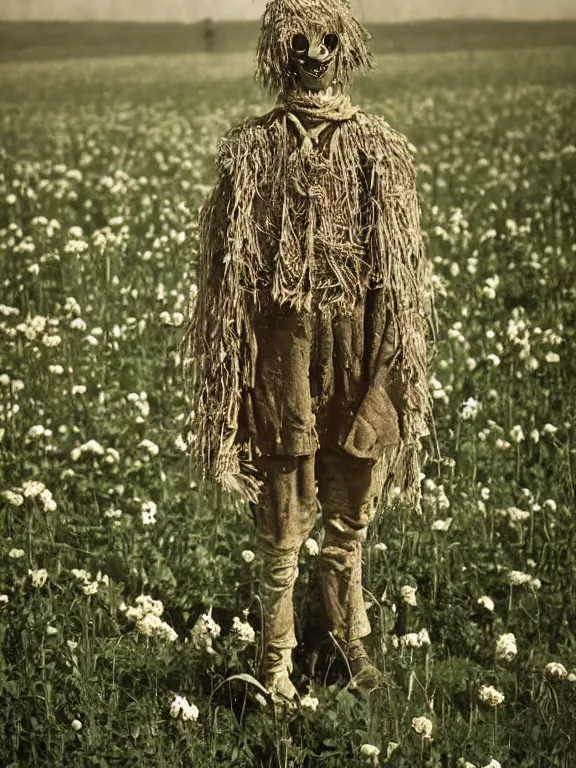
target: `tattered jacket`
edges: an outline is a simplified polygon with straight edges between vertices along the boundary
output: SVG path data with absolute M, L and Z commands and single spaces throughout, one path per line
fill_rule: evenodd
M 427 433 L 430 416 L 424 300 L 427 271 L 420 229 L 415 173 L 406 139 L 381 119 L 355 110 L 340 119 L 311 122 L 280 105 L 267 115 L 242 122 L 221 141 L 218 159 L 218 180 L 201 213 L 197 292 L 183 342 L 184 359 L 191 375 L 193 398 L 191 428 L 193 453 L 205 472 L 226 488 L 256 500 L 259 485 L 252 466 L 252 455 L 286 453 L 294 455 L 312 453 L 322 441 L 337 444 L 362 459 L 388 461 L 388 474 L 418 495 L 418 439 Z

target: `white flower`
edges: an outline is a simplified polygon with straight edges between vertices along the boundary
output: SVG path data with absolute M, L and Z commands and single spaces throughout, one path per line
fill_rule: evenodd
M 464 420 L 473 420 L 477 416 L 480 405 L 478 401 L 471 397 L 464 403 L 462 408 L 461 415 Z
M 427 629 L 423 628 L 418 633 L 418 640 L 421 647 L 426 645 L 430 646 L 431 642 L 428 631 Z
M 135 602 L 144 614 L 152 614 L 157 616 L 161 616 L 164 609 L 162 601 L 153 599 L 150 595 L 141 595 L 136 598 Z
M 41 425 L 35 425 L 30 427 L 27 433 L 27 436 L 32 439 L 44 436 L 44 427 Z
M 178 636 L 174 629 L 160 618 L 152 613 L 148 613 L 136 622 L 136 627 L 139 632 L 144 635 L 150 637 L 155 635 L 167 640 L 172 643 Z
M 394 751 L 399 747 L 399 743 L 390 741 L 392 742 L 388 742 L 387 749 L 386 759 L 389 761 Z
M 530 512 L 518 508 L 513 506 L 503 509 L 499 510 L 499 514 L 503 516 L 507 516 L 512 523 L 519 523 L 524 521 L 530 518 Z
M 160 319 L 163 324 L 171 326 L 178 327 L 182 325 L 184 321 L 184 315 L 179 312 L 175 312 L 171 314 L 166 311 L 160 312 Z
M 401 646 L 404 646 L 414 648 L 420 648 L 420 643 L 418 633 L 412 632 L 414 633 L 408 633 L 400 637 L 399 641 Z
M 178 637 L 177 633 L 168 623 L 163 621 L 158 633 L 161 638 L 169 642 L 174 642 Z
M 477 361 L 473 358 L 470 357 L 466 359 L 466 365 L 468 369 L 468 370 L 472 371 L 476 369 L 477 365 Z
M 505 699 L 504 694 L 496 689 L 495 687 L 487 685 L 482 685 L 478 692 L 478 696 L 481 702 L 485 703 L 492 707 L 496 707 L 502 703 Z
M 301 700 L 301 706 L 304 708 L 309 708 L 316 712 L 319 704 L 319 699 L 311 696 L 310 694 L 306 694 Z
M 547 434 L 554 434 L 558 431 L 558 427 L 550 423 L 546 423 L 543 428 L 544 429 L 541 430 Z
M 543 507 L 547 507 L 553 512 L 557 511 L 557 506 L 556 502 L 552 499 L 546 499 L 543 503 Z
M 379 542 L 374 545 L 374 550 L 382 552 L 386 552 L 388 549 L 387 545 L 383 542 Z
M 421 629 L 418 633 L 414 632 L 408 633 L 399 638 L 399 646 L 419 649 L 426 645 L 430 646 L 431 644 L 429 634 L 427 629 Z
M 91 578 L 91 573 L 83 569 L 72 569 L 71 572 L 75 578 L 81 581 L 89 581 Z
M 482 767 L 485 768 L 502 768 L 501 763 L 497 760 L 493 758 L 492 758 L 489 763 Z
M 78 719 L 74 719 L 71 723 L 71 725 L 72 729 L 78 732 L 82 729 L 82 723 Z
M 2 606 L 8 604 L 9 600 L 9 598 L 7 594 L 0 594 L 0 606 Z
M 155 524 L 156 522 L 157 506 L 154 501 L 147 501 L 142 503 L 141 507 L 141 511 L 142 523 L 145 525 Z
M 448 530 L 450 526 L 453 519 L 452 517 L 442 520 L 435 520 L 432 524 L 431 529 L 434 531 L 442 531 L 444 532 Z
M 499 636 L 496 643 L 495 654 L 497 659 L 508 661 L 512 661 L 517 654 L 517 646 L 515 637 L 513 633 L 506 633 Z
M 492 599 L 488 595 L 484 595 L 478 598 L 477 603 L 483 607 L 490 612 L 493 612 L 495 608 L 495 605 Z
M 253 643 L 255 639 L 255 631 L 248 622 L 242 622 L 238 617 L 234 617 L 232 630 L 238 637 L 241 642 L 248 644 Z
M 28 573 L 32 581 L 32 585 L 36 588 L 41 588 L 45 583 L 48 577 L 48 573 L 45 568 L 35 570 L 29 569 Z
M 413 587 L 409 585 L 403 585 L 400 590 L 402 598 L 406 604 L 416 607 L 417 606 L 416 595 L 417 587 Z
M 84 385 L 73 385 L 71 390 L 71 394 L 74 395 L 80 394 L 85 394 L 88 388 Z
M 46 634 L 49 636 L 53 636 L 57 634 L 58 634 L 58 629 L 55 627 L 51 625 L 47 625 L 46 630 Z
M 47 334 L 42 337 L 42 342 L 46 347 L 51 348 L 61 345 L 62 339 L 58 334 L 54 334 L 50 335 Z
M 89 244 L 86 241 L 78 239 L 70 239 L 66 244 L 64 248 L 65 253 L 80 254 L 87 250 L 89 248 Z
M 414 731 L 422 735 L 424 739 L 432 740 L 432 736 L 433 724 L 427 717 L 421 716 L 423 717 L 416 717 L 412 719 L 411 725 Z
M 64 367 L 58 364 L 52 364 L 48 366 L 48 368 L 49 372 L 55 375 L 62 375 L 64 372 Z
M 186 698 L 177 695 L 170 704 L 170 716 L 176 720 L 180 715 L 183 721 L 196 721 L 199 715 L 199 711 L 197 706 L 193 704 L 189 704 Z
M 191 644 L 198 650 L 206 650 L 210 653 L 215 653 L 212 649 L 212 640 L 218 637 L 221 633 L 221 627 L 217 624 L 209 613 L 201 615 L 190 632 Z
M 57 505 L 53 498 L 51 491 L 46 488 L 40 493 L 40 498 L 42 502 L 44 511 L 49 512 L 53 512 L 57 509 Z
M 361 746 L 360 753 L 363 757 L 370 758 L 377 758 L 380 754 L 380 750 L 376 746 L 366 743 Z
M 516 424 L 510 431 L 510 435 L 514 442 L 519 443 L 525 440 L 525 436 L 521 426 Z
M 568 672 L 566 668 L 563 664 L 556 662 L 551 662 L 546 665 L 545 669 L 545 673 L 550 679 L 554 679 L 565 680 L 568 676 Z
M 304 543 L 304 547 L 308 555 L 313 557 L 318 556 L 319 552 L 319 548 L 318 544 L 316 540 L 312 538 L 308 538 Z
M 175 447 L 180 451 L 182 452 L 186 452 L 187 450 L 187 446 L 181 434 L 179 434 L 176 438 L 174 442 Z
M 90 453 L 99 456 L 104 456 L 105 451 L 102 445 L 95 440 L 91 439 L 82 445 L 75 448 L 71 451 L 71 457 L 73 461 L 77 461 L 84 453 Z
M 97 580 L 92 582 L 88 582 L 82 585 L 82 590 L 85 595 L 92 595 L 97 593 L 99 584 Z
M 240 621 L 237 615 L 233 617 L 232 624 L 232 631 L 237 635 L 241 643 L 253 643 L 256 637 L 256 634 L 253 629 L 247 621 Z
M 124 611 L 127 618 L 134 621 L 137 621 L 149 614 L 159 617 L 163 614 L 163 603 L 159 600 L 155 600 L 149 595 L 141 595 L 136 598 L 136 606 L 124 607 L 120 606 L 120 610 Z
M 81 308 L 78 302 L 74 297 L 67 297 L 65 301 L 64 307 L 64 311 L 68 314 L 81 315 Z
M 14 559 L 19 559 L 23 557 L 25 553 L 23 549 L 19 549 L 13 548 L 8 552 L 8 557 Z
M 6 317 L 8 317 L 12 315 L 16 316 L 20 314 L 20 310 L 18 308 L 1 304 L 0 305 L 0 313 Z
M 530 575 L 520 571 L 515 570 L 511 570 L 508 574 L 508 580 L 510 584 L 515 585 L 522 585 L 530 582 L 533 579 Z
M 15 492 L 11 490 L 7 490 L 2 492 L 2 496 L 5 501 L 10 504 L 16 506 L 20 506 L 24 503 L 24 498 L 22 494 Z
M 550 351 L 546 353 L 545 358 L 546 362 L 551 363 L 558 363 L 560 362 L 560 358 L 559 354 L 555 352 Z
M 45 490 L 45 486 L 42 482 L 38 481 L 25 481 L 22 486 L 23 495 L 27 498 L 34 498 L 38 496 Z
M 159 451 L 158 445 L 148 439 L 144 439 L 140 442 L 138 447 L 143 448 L 149 453 L 154 456 L 158 455 Z
M 87 327 L 86 321 L 79 317 L 75 317 L 70 323 L 70 328 L 74 330 L 85 331 Z
M 245 550 L 241 552 L 241 557 L 246 563 L 250 563 L 254 561 L 255 557 L 255 555 L 253 551 L 249 550 Z

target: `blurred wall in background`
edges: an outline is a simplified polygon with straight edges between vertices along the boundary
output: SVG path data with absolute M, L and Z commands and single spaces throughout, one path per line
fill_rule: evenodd
M 254 19 L 260 16 L 265 6 L 265 0 L 0 0 L 0 20 L 70 20 L 177 22 L 192 23 L 207 17 L 217 20 L 230 19 Z M 359 17 L 368 22 L 388 22 L 430 19 L 465 18 L 517 19 L 530 20 L 555 19 L 576 19 L 576 0 L 476 0 L 351 0 Z

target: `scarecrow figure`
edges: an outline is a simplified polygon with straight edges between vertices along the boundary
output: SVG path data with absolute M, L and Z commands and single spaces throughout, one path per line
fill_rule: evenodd
M 366 32 L 353 16 L 348 0 L 269 0 L 263 18 L 258 50 L 258 80 L 279 96 L 274 110 L 234 127 L 220 143 L 217 182 L 201 213 L 197 292 L 183 341 L 183 358 L 193 382 L 192 449 L 205 474 L 251 503 L 262 561 L 261 594 L 264 612 L 262 679 L 270 691 L 291 700 L 296 692 L 290 677 L 295 637 L 292 596 L 301 546 L 312 531 L 319 503 L 325 529 L 319 557 L 319 577 L 329 632 L 358 682 L 371 688 L 380 679 L 361 642 L 370 631 L 361 588 L 362 543 L 379 497 L 400 486 L 413 506 L 419 508 L 419 439 L 428 433 L 430 410 L 427 377 L 426 322 L 423 305 L 426 265 L 420 230 L 415 174 L 407 140 L 382 118 L 365 114 L 351 104 L 346 92 L 353 73 L 371 68 Z

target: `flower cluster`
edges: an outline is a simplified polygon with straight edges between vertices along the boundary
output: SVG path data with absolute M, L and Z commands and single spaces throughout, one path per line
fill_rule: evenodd
M 430 719 L 424 716 L 419 717 L 413 717 L 411 724 L 412 728 L 416 733 L 421 734 L 423 738 L 428 740 L 432 740 L 433 723 Z
M 478 697 L 481 702 L 493 707 L 499 706 L 505 699 L 504 694 L 491 685 L 482 685 L 478 692 Z
M 124 610 L 126 617 L 131 620 L 135 621 L 137 631 L 141 634 L 148 637 L 155 636 L 173 643 L 178 636 L 174 629 L 167 623 L 161 619 L 164 608 L 161 600 L 155 600 L 148 595 L 142 595 L 136 598 L 136 606 L 121 606 Z
M 419 649 L 420 648 L 431 645 L 429 634 L 427 629 L 423 628 L 417 633 L 408 633 L 400 637 L 399 640 L 400 646 Z
M 500 660 L 512 661 L 518 653 L 516 641 L 514 634 L 510 633 L 506 633 L 499 636 L 496 643 L 495 652 L 496 658 Z
M 195 623 L 190 633 L 190 639 L 194 648 L 198 650 L 204 650 L 210 653 L 215 653 L 212 646 L 213 640 L 221 635 L 221 627 L 215 622 L 210 613 L 207 614 L 202 614 Z
M 82 591 L 86 596 L 97 594 L 100 583 L 101 583 L 107 586 L 109 583 L 109 577 L 105 574 L 103 575 L 99 570 L 94 580 L 93 580 L 90 573 L 84 569 L 72 569 L 71 572 L 77 580 Z
M 185 697 L 175 696 L 170 705 L 170 716 L 174 719 L 180 719 L 184 721 L 197 721 L 199 714 L 199 708 L 194 704 L 190 704 Z
M 251 625 L 247 622 L 242 622 L 239 617 L 234 617 L 233 622 L 232 630 L 237 636 L 241 643 L 250 644 L 254 642 L 255 638 L 255 632 Z

